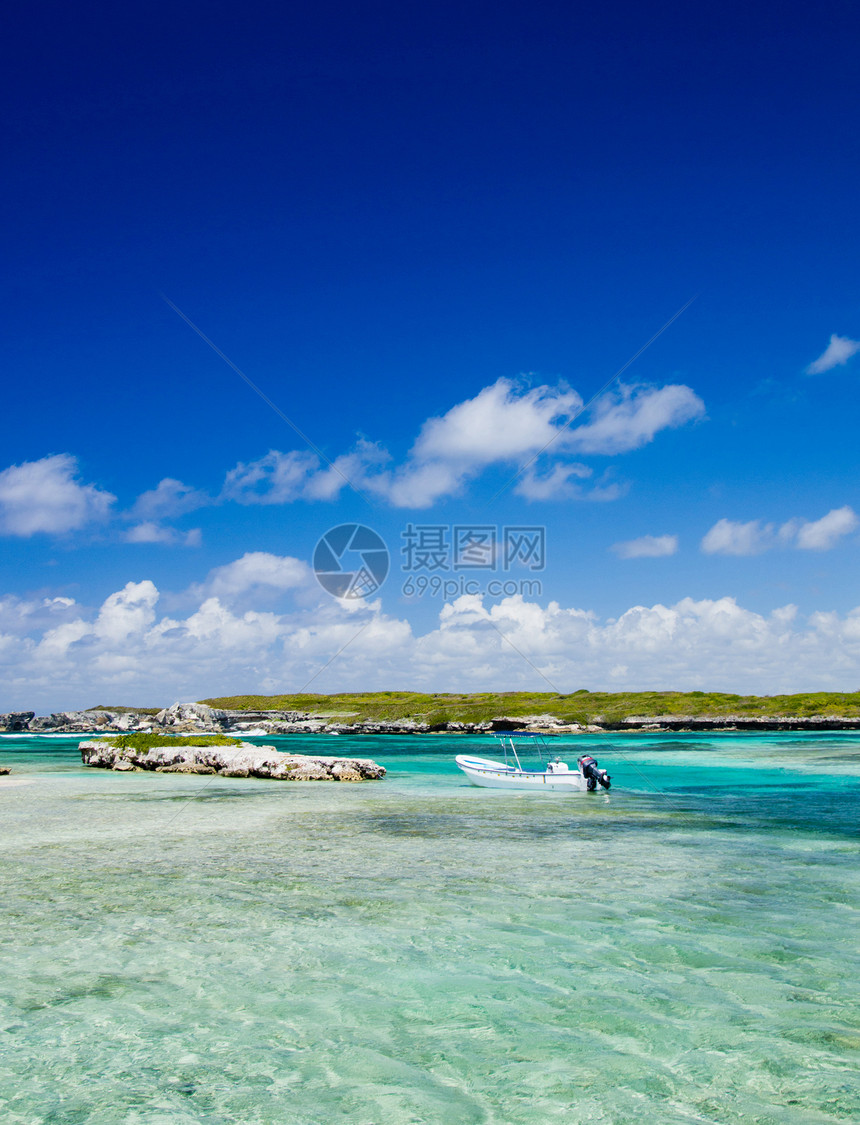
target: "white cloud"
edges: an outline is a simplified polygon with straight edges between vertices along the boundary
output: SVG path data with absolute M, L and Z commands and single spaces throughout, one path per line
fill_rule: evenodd
M 838 509 L 834 509 L 817 521 L 802 523 L 796 534 L 797 548 L 809 550 L 828 550 L 834 547 L 839 539 L 855 530 L 858 526 L 858 517 L 850 506 L 845 506 Z
M 391 486 L 388 474 L 379 471 L 380 466 L 390 460 L 390 454 L 376 443 L 360 439 L 353 450 L 326 464 L 316 455 L 310 452 L 270 450 L 263 458 L 247 463 L 241 462 L 227 474 L 221 498 L 247 505 L 269 505 L 290 503 L 299 500 L 335 500 L 344 489 L 352 488 L 359 492 L 366 489 L 385 495 Z
M 199 547 L 202 542 L 202 534 L 201 529 L 197 528 L 185 532 L 151 521 L 147 521 L 129 528 L 122 537 L 125 542 L 136 544 L 154 544 L 173 545 L 178 544 L 190 547 Z
M 31 632 L 39 632 L 52 629 L 59 623 L 67 622 L 78 616 L 80 612 L 74 599 L 60 595 L 53 597 L 46 597 L 36 600 L 28 600 L 13 596 L 0 597 L 0 633 L 24 634 Z
M 141 635 L 155 620 L 155 607 L 160 593 L 149 579 L 138 583 L 128 582 L 123 589 L 109 596 L 102 605 L 93 627 L 95 636 L 111 641 L 120 641 L 124 642 L 134 635 Z
M 27 538 L 37 533 L 61 534 L 80 529 L 88 524 L 106 518 L 116 497 L 94 485 L 79 482 L 77 459 L 68 454 L 59 454 L 12 466 L 0 472 L 0 532 Z
M 818 374 L 826 372 L 837 366 L 845 365 L 860 349 L 860 342 L 846 337 L 842 337 L 836 334 L 832 334 L 828 345 L 824 352 L 814 361 L 807 366 L 806 374 Z
M 463 466 L 437 460 L 424 463 L 410 462 L 395 474 L 373 479 L 368 484 L 376 493 L 381 495 L 396 507 L 415 508 L 426 508 L 444 497 L 457 495 L 461 492 L 467 477 L 467 471 Z
M 424 508 L 445 497 L 460 494 L 468 481 L 492 464 L 514 464 L 538 453 L 556 439 L 566 424 L 582 406 L 581 396 L 564 385 L 523 389 L 509 379 L 499 379 L 496 383 L 481 390 L 479 394 L 454 406 L 444 416 L 431 418 L 424 423 L 405 463 L 382 479 L 367 482 L 396 506 Z M 556 495 L 576 468 L 572 466 L 569 471 L 550 472 L 549 484 L 531 483 L 535 498 Z M 529 481 L 520 486 L 529 489 Z
M 174 518 L 213 503 L 212 498 L 205 493 L 173 478 L 164 478 L 155 489 L 142 493 L 138 498 L 131 513 L 132 518 L 148 523 L 168 518 Z
M 79 618 L 73 621 L 64 623 L 45 632 L 38 646 L 40 655 L 52 659 L 65 656 L 70 646 L 92 633 L 91 625 Z
M 701 548 L 704 553 L 743 556 L 759 554 L 778 546 L 793 546 L 798 549 L 823 551 L 833 549 L 841 538 L 860 527 L 860 521 L 850 505 L 831 511 L 817 521 L 810 521 L 795 517 L 785 522 L 777 529 L 774 524 L 764 524 L 759 520 L 742 522 L 720 519 L 702 539 Z
M 565 444 L 582 453 L 612 455 L 630 451 L 648 443 L 663 429 L 674 428 L 704 416 L 705 411 L 704 402 L 686 385 L 669 385 L 661 388 L 621 386 L 614 396 L 606 395 L 596 403 L 593 421 L 574 428 L 565 437 Z
M 621 493 L 619 484 L 583 491 L 571 479 L 591 474 L 587 466 L 561 459 L 571 450 L 613 456 L 639 447 L 652 440 L 660 430 L 678 426 L 704 415 L 704 405 L 691 389 L 682 385 L 661 387 L 622 386 L 597 402 L 590 422 L 579 426 L 569 425 L 583 406 L 580 396 L 564 384 L 527 388 L 503 378 L 439 416 L 426 420 L 404 463 L 389 469 L 390 454 L 380 446 L 362 439 L 354 450 L 324 467 L 319 458 L 308 452 L 283 453 L 274 449 L 257 461 L 239 464 L 227 474 L 222 497 L 245 504 L 281 504 L 300 500 L 335 499 L 349 483 L 358 491 L 380 496 L 396 507 L 426 508 L 441 499 L 460 494 L 468 483 L 491 465 L 527 466 L 516 482 L 516 492 L 534 500 L 573 498 L 610 499 Z
M 580 396 L 562 384 L 555 388 L 545 385 L 521 392 L 511 380 L 499 379 L 496 383 L 483 389 L 476 397 L 455 405 L 444 416 L 432 418 L 425 422 L 412 450 L 411 459 L 419 463 L 437 460 L 453 463 L 484 465 L 516 459 L 536 452 L 558 436 L 559 426 L 570 420 L 583 406 Z
M 583 406 L 580 395 L 563 385 L 521 391 L 511 380 L 501 379 L 471 399 L 457 405 L 441 417 L 426 421 L 406 463 L 393 475 L 387 497 L 396 506 L 426 507 L 444 496 L 458 493 L 469 479 L 491 464 L 516 464 L 542 454 L 542 460 L 530 464 L 518 479 L 515 491 L 531 500 L 554 500 L 568 498 L 613 499 L 622 491 L 619 485 L 585 491 L 575 485 L 571 478 L 588 476 L 592 471 L 582 464 L 556 460 L 570 449 L 585 453 L 613 455 L 632 450 L 652 440 L 658 431 L 683 424 L 704 415 L 704 404 L 687 386 L 646 387 L 620 386 L 615 393 L 599 399 L 590 422 L 575 427 L 569 424 Z
M 646 535 L 636 539 L 614 544 L 612 549 L 621 559 L 667 557 L 675 554 L 678 549 L 678 537 L 674 535 L 666 535 L 660 536 Z
M 328 500 L 335 499 L 343 489 L 352 488 L 358 491 L 367 488 L 373 490 L 376 482 L 385 479 L 384 475 L 379 473 L 379 468 L 390 460 L 390 454 L 378 444 L 361 438 L 350 453 L 335 458 L 328 467 L 322 468 L 308 477 L 304 493 L 306 498 L 312 500 Z
M 307 564 L 296 558 L 276 555 L 264 552 L 249 552 L 233 562 L 213 569 L 203 584 L 194 590 L 199 594 L 232 597 L 261 586 L 283 591 L 298 588 L 307 584 L 314 578 Z
M 718 521 L 707 533 L 702 540 L 701 548 L 704 553 L 743 556 L 759 554 L 769 549 L 773 544 L 773 525 L 763 525 L 759 519 L 744 523 L 723 518 Z
M 534 465 L 529 465 L 519 478 L 514 489 L 515 493 L 533 501 L 544 501 L 576 498 L 581 499 L 593 494 L 595 490 L 584 491 L 582 486 L 573 482 L 572 478 L 583 479 L 591 476 L 592 470 L 585 465 L 571 462 L 555 462 L 549 471 L 539 473 Z
M 320 461 L 313 453 L 301 451 L 285 453 L 272 449 L 268 454 L 256 461 L 247 463 L 240 462 L 227 474 L 222 494 L 224 498 L 248 505 L 255 504 L 268 505 L 288 503 L 300 498 L 304 492 L 309 476 L 319 470 Z
M 844 615 L 822 612 L 803 619 L 792 605 L 759 615 L 729 598 L 681 600 L 672 605 L 633 606 L 605 621 L 584 608 L 536 604 L 517 596 L 492 603 L 473 595 L 440 607 L 438 623 L 417 634 L 407 621 L 386 615 L 378 604 L 350 615 L 331 599 L 283 613 L 236 609 L 230 603 L 237 590 L 254 589 L 267 582 L 287 590 L 301 576 L 288 560 L 248 556 L 216 571 L 184 617 L 157 616 L 159 594 L 152 582 L 129 583 L 94 612 L 75 605 L 59 607 L 68 619 L 53 623 L 41 602 L 15 609 L 0 620 L 0 710 L 34 707 L 42 712 L 85 705 L 100 697 L 141 705 L 303 684 L 343 649 L 314 685 L 320 691 L 405 688 L 419 690 L 495 690 L 509 688 L 550 689 L 538 670 L 563 692 L 585 684 L 594 689 L 708 688 L 759 693 L 818 689 L 853 690 L 860 675 L 860 607 Z
M 173 541 L 174 530 L 150 521 L 133 526 L 124 533 L 123 538 L 126 542 L 147 544 L 154 543 L 169 543 Z

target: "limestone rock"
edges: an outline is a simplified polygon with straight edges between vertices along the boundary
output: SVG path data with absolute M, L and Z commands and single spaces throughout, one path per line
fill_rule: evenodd
M 348 781 L 353 782 L 362 780 L 361 773 L 349 764 L 345 763 L 338 763 L 332 767 L 331 771 L 332 775 L 340 781 Z
M 320 764 L 311 761 L 306 764 L 297 767 L 286 775 L 286 780 L 298 781 L 313 780 L 327 780 L 334 775 L 327 772 Z M 340 777 L 334 777 L 335 780 L 340 780 Z
M 156 714 L 154 721 L 159 726 L 180 731 L 220 733 L 227 724 L 226 712 L 212 708 L 208 705 L 199 703 L 183 704 L 177 702 Z
M 35 713 L 31 711 L 27 712 L 16 712 L 0 714 L 0 730 L 11 732 L 24 731 L 28 730 L 30 721 L 34 719 Z
M 214 775 L 217 771 L 212 767 L 207 765 L 190 763 L 180 763 L 156 767 L 155 772 L 164 773 L 198 774 L 205 775 Z
M 109 739 L 82 741 L 79 746 L 83 763 L 91 767 L 122 770 L 138 769 L 161 772 L 194 773 L 216 773 L 225 777 L 251 777 L 295 781 L 315 780 L 340 781 L 377 780 L 385 775 L 386 769 L 369 759 L 284 754 L 269 746 L 256 746 L 246 743 L 236 746 L 195 746 L 187 739 L 175 738 L 167 745 L 141 750 L 118 746 Z

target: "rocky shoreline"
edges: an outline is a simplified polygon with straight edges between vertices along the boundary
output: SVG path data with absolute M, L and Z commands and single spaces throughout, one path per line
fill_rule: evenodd
M 205 774 L 234 778 L 250 777 L 288 781 L 328 781 L 351 782 L 382 779 L 386 769 L 370 759 L 342 758 L 326 756 L 293 755 L 279 752 L 273 747 L 243 743 L 237 746 L 195 746 L 185 739 L 174 739 L 171 744 L 140 750 L 120 745 L 108 740 L 82 741 L 79 746 L 83 765 L 120 772 L 149 771 L 164 773 Z
M 701 717 L 689 715 L 629 716 L 619 721 L 600 721 L 585 725 L 564 723 L 551 714 L 513 717 L 501 715 L 484 722 L 449 721 L 431 724 L 410 719 L 349 721 L 337 717 L 297 711 L 225 711 L 197 703 L 175 704 L 157 713 L 97 710 L 55 713 L 38 717 L 31 711 L 0 714 L 0 732 L 49 733 L 207 733 L 261 736 L 316 733 L 331 734 L 407 735 L 429 733 L 458 733 L 475 734 L 518 729 L 543 730 L 556 733 L 641 732 L 645 733 L 715 731 L 840 731 L 860 730 L 860 719 L 834 715 L 800 717 L 779 715 L 765 716 L 731 715 Z

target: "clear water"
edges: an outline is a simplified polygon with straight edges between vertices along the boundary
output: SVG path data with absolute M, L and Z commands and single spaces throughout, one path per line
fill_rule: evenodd
M 0 1120 L 6 1125 L 180 1125 L 184 1123 L 405 1125 L 409 1123 L 775 1123 L 860 1122 L 860 873 L 857 826 L 860 791 L 860 739 L 856 735 L 652 736 L 570 740 L 570 761 L 586 748 L 614 775 L 612 792 L 574 798 L 472 789 L 452 763 L 455 752 L 488 752 L 487 740 L 445 737 L 323 740 L 326 752 L 376 757 L 391 771 L 381 784 L 303 784 L 82 770 L 73 739 L 0 737 L 0 763 L 12 765 L 18 786 L 0 782 L 2 917 L 0 996 Z M 321 739 L 292 737 L 290 748 L 321 750 Z

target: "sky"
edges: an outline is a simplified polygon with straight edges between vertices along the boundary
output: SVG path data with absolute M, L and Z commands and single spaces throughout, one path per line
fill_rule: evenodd
M 858 418 L 860 363 L 857 9 L 851 5 L 542 5 L 462 3 L 30 5 L 12 13 L 1 49 L 4 96 L 3 353 L 4 421 L 0 454 L 0 710 L 149 705 L 235 694 L 352 690 L 722 690 L 741 693 L 860 689 Z

